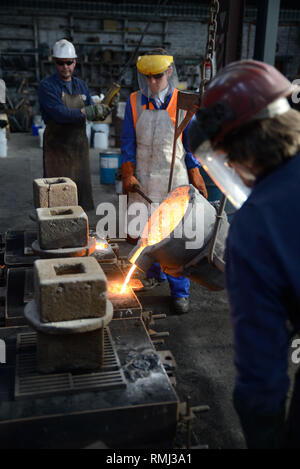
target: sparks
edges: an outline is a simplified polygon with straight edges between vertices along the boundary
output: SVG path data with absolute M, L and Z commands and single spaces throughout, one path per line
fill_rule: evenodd
M 120 292 L 122 294 L 124 293 L 127 285 L 133 273 L 136 268 L 136 267 L 135 263 L 130 269 L 127 275 L 122 288 Z

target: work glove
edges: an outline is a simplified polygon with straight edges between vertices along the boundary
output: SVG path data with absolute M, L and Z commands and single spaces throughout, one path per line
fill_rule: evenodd
M 101 103 L 96 103 L 98 104 L 95 104 L 84 107 L 84 111 L 86 116 L 86 119 L 90 121 L 100 121 L 105 120 L 107 116 L 111 113 L 112 110 L 111 107 Z
M 196 168 L 189 169 L 188 172 L 189 180 L 192 185 L 207 199 L 208 195 L 205 183 L 201 175 L 198 167 L 194 167 Z
M 110 106 L 111 110 L 115 109 L 117 106 L 120 100 L 120 93 L 117 93 L 113 98 L 111 101 Z
M 131 192 L 135 192 L 134 187 L 136 185 L 139 189 L 143 189 L 142 188 L 140 184 L 134 175 L 135 167 L 134 163 L 133 163 L 129 161 L 124 163 L 121 166 L 122 175 L 123 193 L 127 194 Z

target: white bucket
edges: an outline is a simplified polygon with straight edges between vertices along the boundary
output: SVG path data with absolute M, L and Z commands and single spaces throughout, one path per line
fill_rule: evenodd
M 41 115 L 35 115 L 33 118 L 33 124 L 38 127 L 41 126 L 42 126 L 43 123 Z
M 45 129 L 46 128 L 39 128 L 38 130 L 39 138 L 40 148 L 43 148 L 43 136 Z
M 125 114 L 126 102 L 119 102 L 117 108 L 117 117 L 121 119 L 124 119 Z
M 108 133 L 100 132 L 95 132 L 94 135 L 94 148 L 103 149 L 107 149 L 108 147 L 109 137 Z
M 86 134 L 88 139 L 89 145 L 90 147 L 91 137 L 91 123 L 87 121 L 86 122 Z
M 109 134 L 109 124 L 97 123 L 94 122 L 92 125 L 94 131 L 97 132 L 101 132 Z
M 4 128 L 2 129 L 0 129 L 0 157 L 4 158 L 7 157 L 7 146 L 6 129 Z

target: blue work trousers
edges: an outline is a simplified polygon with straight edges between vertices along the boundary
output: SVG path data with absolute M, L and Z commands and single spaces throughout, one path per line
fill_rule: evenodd
M 190 281 L 187 277 L 174 277 L 163 272 L 162 272 L 160 264 L 156 261 L 150 268 L 147 272 L 147 278 L 154 278 L 162 282 L 168 280 L 172 296 L 176 298 L 187 297 L 191 296 L 189 293 Z

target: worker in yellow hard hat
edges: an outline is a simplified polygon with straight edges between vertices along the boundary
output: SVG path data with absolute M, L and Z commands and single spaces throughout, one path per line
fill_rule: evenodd
M 122 156 L 122 172 L 123 192 L 128 195 L 128 215 L 130 212 L 130 208 L 134 202 L 144 202 L 140 195 L 134 191 L 134 186 L 138 186 L 154 203 L 160 203 L 167 195 L 173 145 L 177 104 L 177 75 L 173 56 L 163 49 L 156 49 L 138 57 L 137 68 L 139 91 L 132 93 L 129 98 L 126 105 L 123 129 L 121 150 Z M 190 152 L 187 145 L 187 127 L 177 141 L 176 155 L 174 168 L 173 187 L 192 183 L 206 199 L 207 197 L 206 187 L 199 170 L 200 165 Z M 162 273 L 159 264 L 154 264 L 147 273 L 147 279 L 144 283 L 144 288 L 149 289 L 157 286 L 160 282 L 168 280 L 173 298 L 173 307 L 176 313 L 187 313 L 189 308 L 189 280 L 184 277 L 176 278 Z M 143 226 L 140 227 L 140 233 L 130 231 L 130 222 L 127 231 L 129 239 L 135 238 L 137 240 L 143 230 Z

